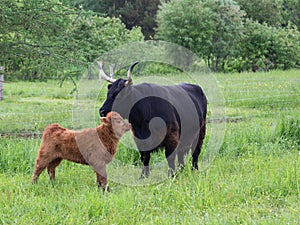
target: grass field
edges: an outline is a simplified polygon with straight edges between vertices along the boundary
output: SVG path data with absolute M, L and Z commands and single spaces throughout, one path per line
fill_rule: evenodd
M 224 140 L 217 156 L 206 170 L 193 171 L 190 166 L 190 157 L 185 168 L 172 179 L 166 179 L 161 182 L 149 185 L 133 185 L 126 185 L 113 179 L 115 173 L 122 174 L 124 180 L 140 174 L 129 175 L 122 172 L 123 167 L 113 162 L 108 174 L 110 193 L 104 193 L 96 187 L 95 176 L 90 167 L 64 162 L 58 168 L 57 179 L 54 183 L 50 182 L 48 176 L 45 172 L 41 175 L 38 183 L 34 186 L 30 182 L 36 155 L 40 142 L 39 138 L 45 126 L 50 123 L 57 122 L 69 128 L 73 127 L 72 112 L 74 99 L 70 92 L 73 88 L 71 83 L 66 82 L 61 89 L 54 80 L 46 83 L 32 82 L 21 82 L 5 83 L 4 100 L 0 102 L 0 210 L 0 224 L 299 224 L 300 200 L 300 80 L 299 71 L 275 71 L 267 73 L 218 74 L 217 79 L 225 98 L 226 114 L 221 122 L 227 124 Z M 129 166 L 140 166 L 139 155 L 135 150 L 129 149 L 127 145 L 121 144 L 115 160 Z M 151 163 L 158 164 L 165 161 L 163 152 L 152 156 Z M 95 114 L 105 96 L 105 89 L 100 93 L 99 101 L 95 106 Z M 174 79 L 180 81 L 187 81 L 178 73 Z M 166 175 L 166 168 L 162 167 L 160 172 Z M 214 134 L 209 133 L 208 138 Z M 151 172 L 155 177 L 155 171 Z

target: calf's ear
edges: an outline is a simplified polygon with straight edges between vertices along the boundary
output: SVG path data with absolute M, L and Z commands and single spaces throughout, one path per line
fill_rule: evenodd
M 110 119 L 106 117 L 100 117 L 101 122 L 104 124 L 109 124 L 110 123 Z

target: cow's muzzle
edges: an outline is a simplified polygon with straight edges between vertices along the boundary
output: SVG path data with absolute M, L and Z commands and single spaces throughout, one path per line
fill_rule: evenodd
M 106 117 L 106 116 L 108 113 L 109 112 L 105 110 L 101 108 L 100 107 L 99 113 L 101 117 Z

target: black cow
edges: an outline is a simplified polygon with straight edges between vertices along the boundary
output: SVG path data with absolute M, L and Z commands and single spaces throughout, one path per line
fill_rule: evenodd
M 169 170 L 169 175 L 173 175 L 175 168 L 175 158 L 177 152 L 179 167 L 184 166 L 184 157 L 191 148 L 192 150 L 193 168 L 198 170 L 198 159 L 206 132 L 207 99 L 202 89 L 197 85 L 185 83 L 167 86 L 163 86 L 145 83 L 136 85 L 132 85 L 132 80 L 131 75 L 133 67 L 138 63 L 136 62 L 129 67 L 128 74 L 128 80 L 122 79 L 115 80 L 105 74 L 102 68 L 102 63 L 98 63 L 99 75 L 113 84 L 108 85 L 107 99 L 99 110 L 100 115 L 103 117 L 110 111 L 116 111 L 131 122 L 135 141 L 139 150 L 144 167 L 143 168 L 141 177 L 149 177 L 149 169 L 150 153 L 160 148 L 165 148 L 165 154 L 168 162 Z

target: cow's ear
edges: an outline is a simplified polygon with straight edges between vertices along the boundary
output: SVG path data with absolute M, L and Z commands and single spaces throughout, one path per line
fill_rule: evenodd
M 109 124 L 110 123 L 110 119 L 107 117 L 101 117 L 100 119 L 103 124 Z

